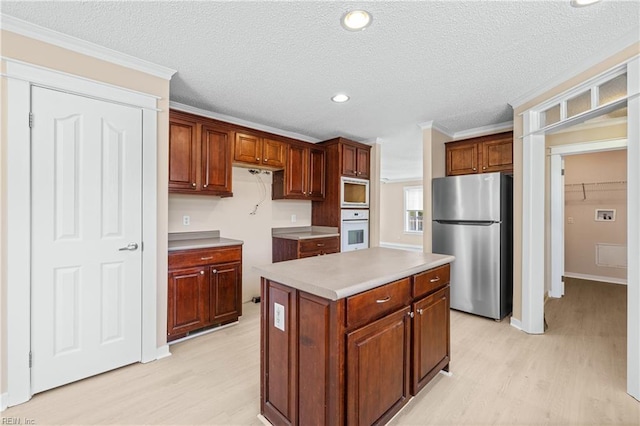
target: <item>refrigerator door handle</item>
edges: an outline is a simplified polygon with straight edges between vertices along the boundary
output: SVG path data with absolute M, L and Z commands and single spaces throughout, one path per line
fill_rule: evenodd
M 435 220 L 435 222 L 442 224 L 455 225 L 459 225 L 482 226 L 490 226 L 494 224 L 500 224 L 503 222 L 501 221 L 461 221 L 441 220 Z

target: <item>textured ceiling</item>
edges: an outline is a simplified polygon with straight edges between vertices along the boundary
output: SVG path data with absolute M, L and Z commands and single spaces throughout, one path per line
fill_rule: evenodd
M 597 54 L 639 26 L 640 2 L 605 0 L 591 7 L 572 8 L 567 1 L 418 1 L 406 2 L 292 1 L 282 2 L 206 1 L 14 2 L 3 0 L 0 7 L 3 13 L 177 70 L 171 82 L 171 100 L 323 140 L 340 135 L 360 141 L 382 140 L 382 178 L 394 179 L 421 176 L 421 132 L 417 124 L 431 120 L 455 132 L 512 120 L 512 111 L 508 103 Z M 344 12 L 354 7 L 368 9 L 375 19 L 366 32 L 346 32 L 338 21 Z M 347 104 L 334 104 L 329 97 L 338 92 L 345 92 L 352 98 Z

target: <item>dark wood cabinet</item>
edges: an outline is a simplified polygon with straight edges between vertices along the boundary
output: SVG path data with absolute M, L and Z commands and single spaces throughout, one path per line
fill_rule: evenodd
M 198 137 L 197 120 L 171 113 L 170 112 L 169 135 L 169 192 L 180 191 L 196 192 L 197 188 L 198 150 Z
M 242 163 L 250 165 L 263 166 L 276 169 L 285 167 L 286 155 L 288 144 L 271 138 L 251 133 L 235 132 L 234 155 L 233 160 L 237 163 Z
M 242 246 L 227 246 L 226 247 L 175 251 L 169 253 L 168 297 L 167 340 L 171 341 L 185 336 L 194 331 L 213 326 L 236 321 L 241 316 L 242 266 Z
M 342 176 L 348 176 L 369 179 L 370 161 L 370 146 L 343 138 L 336 138 L 317 144 L 324 147 L 326 151 L 326 174 L 325 197 L 323 202 L 312 202 L 312 225 L 320 226 L 341 227 L 341 182 Z
M 450 270 L 448 264 L 335 301 L 322 298 L 264 278 L 261 282 L 261 412 L 273 425 L 360 425 L 385 424 L 442 369 L 448 370 L 450 358 L 449 280 Z
M 169 133 L 169 193 L 188 193 L 204 195 L 215 195 L 223 197 L 232 196 L 231 138 L 234 132 L 216 121 L 186 113 L 172 110 L 170 114 Z
M 446 172 L 447 176 L 481 173 L 498 172 L 504 172 L 508 173 L 513 172 L 513 131 L 458 141 L 445 143 L 446 167 Z
M 316 147 L 311 144 L 290 144 L 288 150 L 285 170 L 279 170 L 274 172 L 272 187 L 272 199 L 299 199 L 320 201 L 324 199 L 325 191 L 325 152 L 323 147 Z
M 286 238 L 272 237 L 272 262 L 274 263 L 296 259 L 335 253 L 340 252 L 340 236 L 333 237 L 324 237 L 295 240 Z
M 411 392 L 415 395 L 421 389 L 442 369 L 448 370 L 450 355 L 450 340 L 449 307 L 450 303 L 449 292 L 449 287 L 446 287 L 414 303 L 412 309 L 414 313 L 413 334 L 413 351 L 412 355 L 413 375 L 411 383 L 412 388 Z
M 345 176 L 356 177 L 365 179 L 369 179 L 370 161 L 370 147 L 364 147 L 347 142 L 343 138 L 341 154 L 341 175 Z
M 169 272 L 168 317 L 167 336 L 179 336 L 187 333 L 192 330 L 198 329 L 206 326 L 209 321 L 209 295 L 207 289 L 208 285 L 207 280 L 208 273 L 204 267 L 177 269 Z
M 410 334 L 410 308 L 406 307 L 352 332 L 347 334 L 347 425 L 363 425 L 386 424 L 410 398 L 410 349 L 411 345 Z

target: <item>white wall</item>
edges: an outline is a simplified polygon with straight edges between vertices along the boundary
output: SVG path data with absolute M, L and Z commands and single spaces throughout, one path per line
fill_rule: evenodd
M 260 295 L 260 276 L 251 269 L 254 265 L 270 264 L 272 260 L 271 227 L 311 226 L 311 202 L 302 200 L 271 200 L 271 192 L 272 174 L 259 174 L 266 186 L 266 196 L 255 215 L 249 215 L 261 198 L 261 194 L 256 177 L 250 174 L 246 168 L 234 167 L 232 185 L 233 197 L 225 198 L 206 196 L 175 194 L 169 194 L 169 232 L 179 232 L 219 230 L 222 237 L 243 240 L 243 301 L 248 301 L 253 296 Z M 183 226 L 182 220 L 184 215 L 190 215 L 190 226 Z M 296 215 L 296 223 L 291 223 L 291 215 Z

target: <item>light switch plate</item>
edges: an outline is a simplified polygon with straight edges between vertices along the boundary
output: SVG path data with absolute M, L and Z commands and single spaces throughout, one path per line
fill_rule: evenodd
M 281 331 L 285 331 L 285 310 L 284 306 L 277 303 L 274 303 L 274 327 L 280 329 Z

